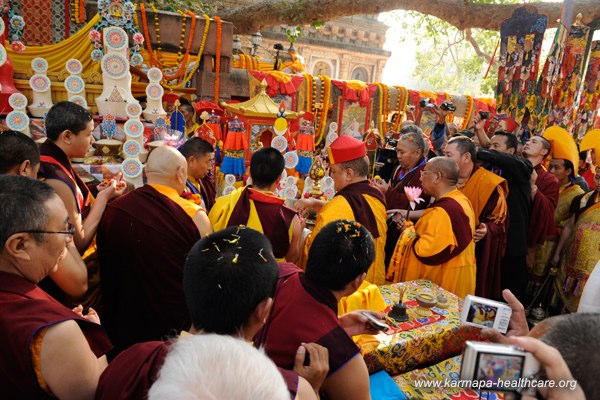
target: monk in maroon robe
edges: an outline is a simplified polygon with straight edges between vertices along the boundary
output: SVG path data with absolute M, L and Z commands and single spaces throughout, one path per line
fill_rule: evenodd
M 182 287 L 183 264 L 190 249 L 201 236 L 193 221 L 180 206 L 149 185 L 145 185 L 110 204 L 105 212 L 98 231 L 97 239 L 101 269 L 102 288 L 105 306 L 104 324 L 115 347 L 115 354 L 136 343 L 152 340 L 159 340 L 170 334 L 177 334 L 180 330 L 189 328 L 190 322 Z

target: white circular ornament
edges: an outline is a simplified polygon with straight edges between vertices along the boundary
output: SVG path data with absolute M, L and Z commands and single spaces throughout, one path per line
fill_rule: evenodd
M 137 157 L 139 154 L 141 150 L 141 146 L 137 141 L 133 140 L 128 140 L 124 143 L 123 148 L 123 154 L 128 158 L 133 157 Z
M 122 164 L 121 170 L 125 178 L 135 178 L 141 175 L 143 167 L 142 163 L 136 158 L 131 158 L 125 160 Z
M 331 122 L 329 128 L 330 128 L 330 132 L 337 132 L 338 128 L 338 123 L 336 122 Z
M 224 187 L 223 191 L 223 195 L 227 195 L 230 194 L 235 191 L 235 187 L 230 185 L 228 185 Z
M 6 118 L 6 124 L 9 129 L 16 131 L 24 131 L 29 125 L 30 120 L 26 113 L 22 111 L 13 111 L 8 114 Z
M 288 176 L 285 181 L 288 186 L 292 186 L 297 184 L 298 180 L 298 178 L 294 176 Z
M 271 145 L 272 147 L 280 151 L 280 152 L 284 152 L 286 149 L 288 145 L 288 143 L 285 137 L 281 136 L 277 136 L 272 138 Z
M 330 132 L 327 136 L 327 142 L 331 144 L 334 141 L 338 138 L 338 136 L 336 132 Z
M 331 199 L 333 198 L 335 194 L 335 190 L 332 187 L 328 187 L 323 190 L 323 194 L 326 198 Z
M 45 59 L 40 57 L 37 57 L 32 60 L 31 64 L 33 71 L 39 74 L 45 73 L 47 71 L 48 67 L 48 63 Z
M 85 84 L 82 78 L 78 76 L 70 76 L 66 78 L 64 82 L 64 86 L 67 90 L 67 91 L 71 92 L 75 94 L 81 93 L 84 89 L 85 88 Z
M 294 185 L 295 186 L 291 186 L 285 189 L 284 194 L 287 199 L 295 199 L 298 193 L 298 187 Z
M 235 184 L 236 180 L 236 179 L 235 175 L 231 174 L 226 174 L 224 178 L 224 181 L 226 185 L 230 185 L 231 186 Z
M 25 109 L 28 103 L 26 96 L 21 93 L 14 93 L 9 97 L 8 101 L 9 105 L 16 111 L 23 110 Z
M 129 69 L 129 65 L 126 59 L 122 56 L 116 53 L 112 53 L 110 54 L 106 54 L 102 59 L 101 64 L 101 68 L 103 73 L 107 74 L 110 78 L 117 79 L 124 77 L 127 73 Z
M 334 187 L 334 179 L 329 176 L 327 176 L 322 179 L 322 185 L 325 187 Z
M 131 102 L 127 104 L 126 109 L 126 113 L 129 118 L 137 118 L 141 115 L 142 111 L 142 108 L 140 104 L 136 102 Z
M 292 151 L 285 153 L 284 158 L 285 164 L 285 168 L 295 168 L 297 165 L 299 160 L 298 155 L 296 151 Z
M 148 98 L 148 99 L 155 100 L 162 100 L 163 94 L 164 94 L 164 90 L 160 84 L 156 83 L 151 83 L 147 85 L 146 90 L 146 94 Z
M 2 18 L 0 18 L 0 36 L 2 36 L 4 34 L 5 30 L 5 24 Z
M 116 50 L 121 50 L 127 47 L 127 37 L 125 32 L 123 29 L 115 27 L 111 27 L 109 28 L 105 28 L 104 34 L 105 40 L 105 44 L 108 48 Z
M 66 62 L 66 68 L 67 72 L 71 74 L 76 75 L 81 73 L 83 68 L 81 62 L 77 59 L 71 59 Z
M 154 67 L 149 69 L 147 75 L 150 82 L 160 82 L 162 79 L 163 75 L 160 69 Z
M 79 95 L 74 95 L 76 96 L 73 96 L 68 100 L 84 108 L 88 108 L 87 101 L 84 97 Z
M 144 126 L 142 122 L 138 120 L 128 120 L 124 125 L 124 130 L 127 136 L 133 138 L 138 138 L 142 136 L 144 130 Z
M 41 92 L 45 92 L 50 89 L 51 83 L 49 79 L 46 75 L 39 74 L 35 74 L 37 75 L 34 75 L 30 78 L 29 83 L 33 91 L 41 93 Z
M 4 65 L 7 59 L 7 53 L 5 48 L 1 43 L 0 46 L 0 67 Z

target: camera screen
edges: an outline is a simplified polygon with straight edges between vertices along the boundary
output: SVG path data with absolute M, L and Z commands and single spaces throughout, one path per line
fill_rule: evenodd
M 475 302 L 472 302 L 469 308 L 469 311 L 466 320 L 468 322 L 486 327 L 493 328 L 495 319 L 497 314 L 498 308 L 493 306 L 483 304 Z
M 524 356 L 514 355 L 502 355 L 491 353 L 482 353 L 484 352 L 478 354 L 476 369 L 476 375 L 474 379 L 481 381 L 489 382 L 493 388 L 500 387 L 506 387 L 506 384 L 499 384 L 500 381 L 512 381 L 517 380 L 522 377 L 523 366 L 524 362 Z

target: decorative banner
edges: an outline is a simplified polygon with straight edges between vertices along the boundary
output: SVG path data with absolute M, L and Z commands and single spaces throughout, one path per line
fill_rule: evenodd
M 535 7 L 527 5 L 514 10 L 511 19 L 503 21 L 501 28 L 500 65 L 498 75 L 498 84 L 496 90 L 496 105 L 498 113 L 510 113 L 511 117 L 519 122 L 524 115 L 526 107 L 533 111 L 535 104 L 535 90 L 542 40 L 547 24 L 547 17 L 538 13 Z
M 589 57 L 588 66 L 584 81 L 575 123 L 575 128 L 573 134 L 576 139 L 581 139 L 588 131 L 594 127 L 594 122 L 598 115 L 598 103 L 600 96 L 600 41 L 593 41 L 591 47 L 591 52 Z
M 590 29 L 586 26 L 582 26 L 579 18 L 572 27 L 567 41 L 564 58 L 562 63 L 559 82 L 557 82 L 556 89 L 553 100 L 553 110 L 549 113 L 547 125 L 558 125 L 566 129 L 571 133 L 574 123 L 574 116 L 577 99 L 583 78 L 584 63 L 586 58 L 586 50 Z
M 560 22 L 552 45 L 541 74 L 537 83 L 536 90 L 537 103 L 533 113 L 536 132 L 541 132 L 547 127 L 546 123 L 548 114 L 553 107 L 553 99 L 557 84 L 560 78 L 561 66 L 563 61 L 568 35 L 568 29 Z

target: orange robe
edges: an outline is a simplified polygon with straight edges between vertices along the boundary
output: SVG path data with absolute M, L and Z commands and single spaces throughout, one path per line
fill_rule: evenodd
M 505 179 L 483 168 L 475 167 L 471 175 L 459 190 L 468 198 L 472 205 L 476 219 L 476 228 L 481 223 L 485 223 L 487 228 L 486 236 L 475 244 L 477 269 L 476 290 L 476 295 L 488 298 L 499 298 L 501 294 L 501 262 L 506 245 L 506 221 L 508 210 L 506 199 L 508 192 L 508 185 Z
M 395 250 L 390 269 L 398 269 L 394 281 L 407 281 L 419 279 L 427 279 L 462 298 L 469 294 L 474 294 L 476 285 L 476 273 L 475 244 L 472 239 L 475 228 L 476 217 L 470 202 L 466 196 L 456 189 L 447 193 L 427 208 L 414 227 L 407 228 L 403 233 Z M 444 208 L 435 205 L 443 199 L 449 199 L 458 203 L 457 211 L 450 215 Z M 458 236 L 467 237 L 470 230 L 470 240 L 466 240 L 463 244 L 468 243 L 461 252 L 449 258 L 461 244 Z M 436 259 L 443 259 L 442 263 L 433 263 Z M 461 208 L 464 215 L 459 215 Z M 458 220 L 463 220 L 459 226 Z

